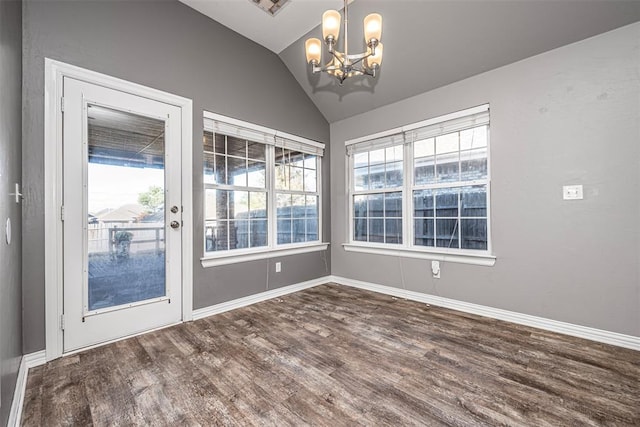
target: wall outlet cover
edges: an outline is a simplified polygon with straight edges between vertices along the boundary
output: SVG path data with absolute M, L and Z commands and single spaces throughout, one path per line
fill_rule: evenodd
M 583 200 L 583 185 L 569 185 L 567 186 L 563 186 L 563 200 Z

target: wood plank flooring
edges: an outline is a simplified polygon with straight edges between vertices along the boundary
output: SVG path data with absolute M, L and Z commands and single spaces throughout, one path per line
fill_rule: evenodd
M 292 425 L 337 426 L 371 425 L 469 426 L 492 425 L 519 426 L 640 426 L 640 352 L 629 350 L 333 284 L 328 284 L 204 319 L 153 332 L 50 362 L 29 372 L 23 416 L 23 426 L 86 425 L 232 425 L 281 426 Z

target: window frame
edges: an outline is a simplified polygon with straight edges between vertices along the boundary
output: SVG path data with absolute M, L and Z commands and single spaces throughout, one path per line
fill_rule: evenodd
M 399 163 L 402 163 L 402 184 L 397 186 L 390 187 L 384 186 L 374 189 L 370 188 L 365 190 L 356 190 L 354 185 L 350 185 L 351 191 L 349 198 L 350 208 L 350 224 L 351 230 L 350 234 L 352 243 L 357 243 L 370 244 L 374 245 L 379 244 L 395 246 L 402 246 L 403 243 L 381 243 L 357 240 L 353 239 L 354 234 L 353 229 L 356 216 L 353 215 L 353 200 L 355 196 L 365 196 L 378 195 L 382 195 L 383 217 L 371 217 L 369 209 L 369 205 L 367 205 L 367 220 L 373 219 L 382 220 L 384 232 L 383 239 L 387 239 L 386 230 L 386 220 L 397 220 L 399 217 L 386 217 L 386 202 L 385 204 L 386 195 L 392 193 L 401 193 L 402 197 L 402 212 L 405 212 L 405 203 L 404 192 L 406 181 L 404 174 L 406 165 L 405 166 L 406 151 L 404 146 L 402 146 L 402 159 Z M 398 161 L 394 161 L 388 162 L 386 158 L 386 148 L 399 146 L 401 144 L 394 144 L 384 148 L 385 152 L 385 161 L 381 163 L 385 169 L 385 175 L 388 163 L 398 163 Z M 405 242 L 406 233 L 404 223 L 404 215 L 400 215 L 400 219 L 402 223 L 402 235 L 401 240 Z M 355 154 L 350 156 L 350 166 L 349 171 L 353 172 L 356 168 L 354 166 L 354 162 Z M 367 236 L 370 236 L 369 222 L 367 222 Z M 371 169 L 371 161 L 369 158 L 367 168 Z M 353 174 L 349 173 L 352 179 Z
M 202 179 L 203 223 L 202 239 L 203 237 L 201 263 L 203 267 L 210 267 L 267 258 L 326 250 L 329 244 L 322 241 L 323 220 L 322 211 L 323 198 L 322 193 L 322 161 L 325 145 L 318 142 L 244 121 L 209 112 L 203 110 L 203 138 L 205 132 L 212 132 L 215 144 L 216 123 L 228 128 L 237 128 L 262 134 L 264 140 L 246 139 L 250 141 L 264 143 L 266 154 L 265 188 L 267 203 L 267 245 L 250 248 L 230 249 L 217 251 L 207 251 L 207 241 L 206 234 L 207 226 L 206 203 L 206 193 L 208 189 L 229 190 L 231 186 L 224 184 L 213 184 L 205 182 L 204 171 L 204 155 L 202 165 L 203 175 Z M 313 241 L 277 244 L 277 217 L 275 173 L 275 151 L 283 144 L 288 144 L 286 148 L 316 156 L 316 192 L 305 191 L 304 194 L 314 194 L 317 198 L 318 220 L 318 239 Z M 253 191 L 253 187 L 246 186 L 240 191 Z
M 346 141 L 347 159 L 345 166 L 346 172 L 347 215 L 348 221 L 346 241 L 342 244 L 346 251 L 358 252 L 463 263 L 490 266 L 494 265 L 496 258 L 493 252 L 491 226 L 491 155 L 490 120 L 487 118 L 487 174 L 486 178 L 467 181 L 437 182 L 430 184 L 415 184 L 414 144 L 417 140 L 410 136 L 417 129 L 467 118 L 485 112 L 489 115 L 489 104 L 478 106 L 370 135 Z M 403 146 L 402 225 L 402 243 L 373 243 L 354 239 L 354 196 L 364 192 L 355 190 L 354 175 L 354 153 L 350 151 L 358 144 L 366 145 L 376 140 L 390 140 L 386 147 L 399 145 Z M 487 249 L 438 248 L 434 240 L 434 247 L 415 245 L 415 211 L 413 192 L 423 189 L 452 188 L 461 188 L 476 185 L 486 185 Z M 444 135 L 462 130 L 463 129 L 449 130 L 445 129 L 437 135 Z M 376 189 L 383 193 L 386 188 Z M 466 128 L 482 126 L 478 124 Z M 458 146 L 458 156 L 462 150 Z M 371 147 L 369 151 L 379 148 Z M 456 218 L 460 219 L 461 211 Z M 457 238 L 461 240 L 460 233 Z M 460 166 L 460 156 L 458 160 Z
M 273 227 L 274 238 L 273 243 L 276 248 L 289 247 L 292 245 L 299 245 L 310 244 L 318 242 L 322 240 L 321 229 L 321 201 L 320 178 L 321 156 L 316 155 L 315 163 L 316 187 L 313 191 L 304 189 L 304 179 L 305 181 L 304 171 L 311 169 L 304 167 L 305 158 L 303 161 L 303 186 L 301 190 L 296 190 L 289 188 L 279 188 L 275 182 L 276 161 L 277 155 L 276 150 L 287 150 L 287 148 L 280 146 L 277 141 L 273 151 L 273 163 L 274 167 L 273 171 L 274 177 L 273 185 L 272 204 L 274 214 L 273 219 L 274 224 Z M 306 199 L 311 196 L 316 198 L 318 226 L 316 234 L 318 235 L 318 239 L 313 241 L 293 242 L 293 232 L 291 235 L 292 241 L 288 243 L 278 243 L 278 217 L 277 213 L 278 205 L 278 195 L 302 196 L 305 200 L 305 208 L 306 206 Z M 289 162 L 282 163 L 290 168 L 295 167 Z M 293 230 L 293 222 L 297 219 L 291 216 L 291 230 Z M 305 212 L 305 236 L 307 235 L 306 230 L 307 221 Z M 305 155 L 309 154 L 299 151 L 295 151 Z M 288 149 L 290 152 L 295 150 Z

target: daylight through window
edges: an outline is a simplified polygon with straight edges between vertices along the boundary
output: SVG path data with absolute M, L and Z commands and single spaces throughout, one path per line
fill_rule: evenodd
M 435 119 L 429 120 L 375 136 L 346 142 L 350 175 L 349 195 L 351 223 L 350 242 L 359 245 L 386 245 L 419 251 L 450 252 L 488 252 L 490 248 L 489 221 L 489 106 L 481 106 Z
M 205 253 L 214 254 L 268 250 L 280 246 L 318 242 L 320 237 L 320 193 L 319 189 L 320 161 L 323 151 L 322 144 L 289 135 L 285 136 L 247 123 L 242 125 L 205 118 L 205 127 L 203 141 L 203 168 L 205 200 Z

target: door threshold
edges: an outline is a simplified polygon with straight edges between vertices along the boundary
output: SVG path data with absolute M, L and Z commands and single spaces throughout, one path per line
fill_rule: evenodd
M 182 320 L 177 322 L 132 334 L 122 337 L 117 338 L 77 349 L 72 350 L 68 352 L 63 352 L 62 357 L 65 357 L 73 355 L 96 348 L 135 337 L 149 333 L 168 328 L 184 323 Z

